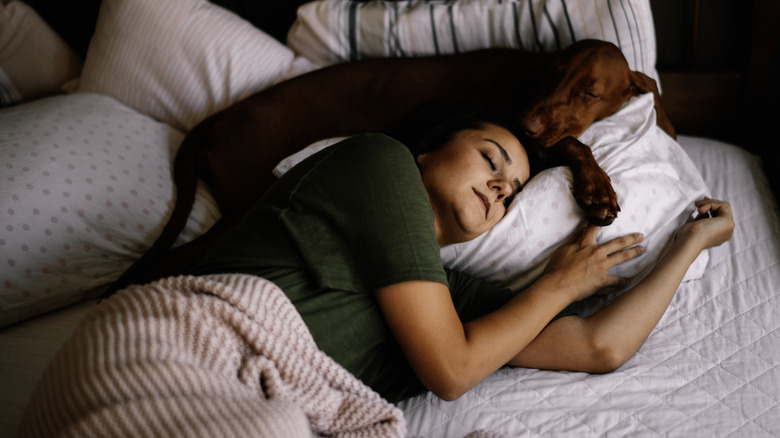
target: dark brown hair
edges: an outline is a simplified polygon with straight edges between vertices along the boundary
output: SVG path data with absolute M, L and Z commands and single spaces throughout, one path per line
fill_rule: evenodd
M 389 133 L 394 138 L 407 146 L 415 157 L 421 154 L 438 149 L 452 140 L 456 134 L 464 130 L 479 129 L 488 123 L 501 126 L 507 129 L 505 125 L 486 113 L 475 99 L 463 98 L 449 103 L 434 101 L 421 104 Z

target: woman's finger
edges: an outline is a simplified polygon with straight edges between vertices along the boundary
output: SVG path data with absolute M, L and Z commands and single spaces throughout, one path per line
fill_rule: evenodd
M 733 219 L 731 206 L 728 202 L 706 198 L 695 202 L 698 214 L 697 219 L 701 219 L 717 217 L 724 218 L 733 223 Z
M 724 216 L 732 219 L 732 213 L 731 206 L 728 202 L 720 201 L 710 201 L 709 205 L 711 209 L 710 211 L 716 216 Z
M 608 256 L 612 266 L 616 266 L 626 262 L 639 256 L 645 252 L 645 247 L 640 245 L 635 245 L 630 247 L 629 247 L 610 254 Z
M 564 245 L 570 245 L 574 244 L 578 242 L 585 242 L 589 240 L 595 243 L 595 236 L 590 236 L 595 232 L 597 235 L 599 227 L 591 224 L 587 223 L 581 226 L 577 229 L 573 231 L 569 238 L 565 242 L 564 240 Z
M 642 241 L 644 237 L 642 233 L 634 233 L 621 236 L 616 238 L 602 244 L 602 247 L 606 250 L 608 254 L 612 254 L 635 245 L 636 245 Z
M 702 199 L 694 202 L 700 214 L 710 211 L 715 212 L 722 211 L 726 212 L 730 214 L 731 212 L 730 204 L 724 201 L 712 199 L 706 197 Z
M 588 223 L 582 231 L 582 241 L 585 243 L 595 244 L 600 227 L 599 226 Z

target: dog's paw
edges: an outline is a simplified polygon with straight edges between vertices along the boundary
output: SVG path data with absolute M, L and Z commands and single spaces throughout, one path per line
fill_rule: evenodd
M 594 225 L 605 226 L 612 224 L 617 217 L 620 209 L 617 199 L 617 195 L 612 187 L 610 179 L 605 173 L 601 172 L 601 175 L 595 176 L 593 172 L 589 178 L 581 180 L 580 184 L 574 184 L 574 197 L 580 207 L 584 212 L 586 219 Z
M 569 166 L 571 170 L 573 179 L 573 195 L 577 203 L 584 211 L 586 217 L 591 223 L 601 226 L 609 225 L 616 219 L 620 209 L 617 195 L 612 186 L 610 177 L 599 165 L 591 153 L 590 148 L 573 137 L 567 137 L 554 144 L 551 148 L 552 156 L 558 157 L 557 161 Z
M 600 226 L 607 226 L 612 224 L 617 217 L 617 212 L 619 209 L 619 205 L 616 212 L 611 207 L 595 204 L 584 202 L 578 202 L 578 203 L 583 210 L 586 218 L 592 224 Z

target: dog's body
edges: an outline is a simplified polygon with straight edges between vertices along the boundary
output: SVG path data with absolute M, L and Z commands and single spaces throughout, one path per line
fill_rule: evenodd
M 542 54 L 506 49 L 493 49 L 439 57 L 378 59 L 332 66 L 286 81 L 258 93 L 206 119 L 193 129 L 184 140 L 175 161 L 174 178 L 178 193 L 174 211 L 162 234 L 150 251 L 117 282 L 117 287 L 184 271 L 190 263 L 239 220 L 273 183 L 272 169 L 283 158 L 321 139 L 365 132 L 386 132 L 419 105 L 428 101 L 447 101 L 463 96 L 472 96 L 497 114 L 503 114 L 508 125 L 528 143 L 529 139 L 545 148 L 549 165 L 570 165 L 575 178 L 575 197 L 593 222 L 607 225 L 616 217 L 619 207 L 608 177 L 598 166 L 588 148 L 573 138 L 595 121 L 611 114 L 630 97 L 643 92 L 658 91 L 653 80 L 631 71 L 621 53 L 613 44 L 597 41 L 583 41 L 555 54 Z M 223 215 L 219 223 L 203 236 L 172 252 L 165 263 L 157 263 L 170 248 L 185 224 L 193 204 L 198 176 L 209 185 Z M 660 127 L 670 127 L 658 104 Z

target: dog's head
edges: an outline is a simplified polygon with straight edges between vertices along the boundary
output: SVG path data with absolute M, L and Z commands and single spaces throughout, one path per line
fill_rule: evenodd
M 658 108 L 660 103 L 657 85 L 653 79 L 639 72 L 631 71 L 623 54 L 614 44 L 596 40 L 583 40 L 549 56 L 532 75 L 534 84 L 538 84 L 533 94 L 529 96 L 517 122 L 522 133 L 540 145 L 549 146 L 568 136 L 578 136 L 591 124 L 612 114 L 631 97 L 648 92 L 654 92 Z M 659 125 L 673 136 L 673 129 L 663 113 L 663 122 L 659 114 Z

